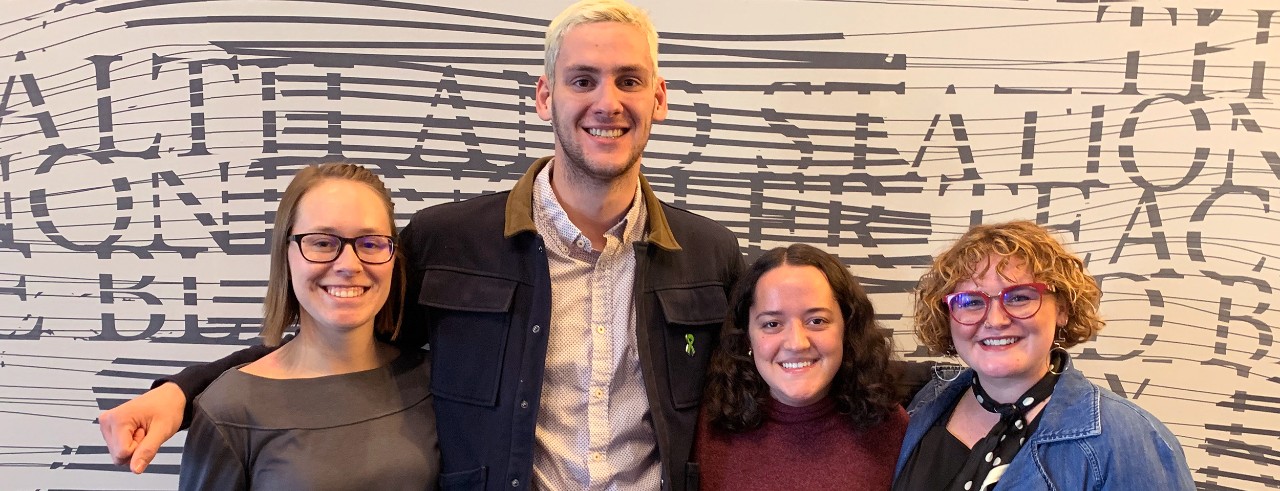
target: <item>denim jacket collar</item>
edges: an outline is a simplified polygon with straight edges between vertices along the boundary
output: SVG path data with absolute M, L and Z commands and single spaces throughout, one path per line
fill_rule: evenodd
M 1100 435 L 1102 430 L 1100 393 L 1098 388 L 1087 380 L 1081 372 L 1068 365 L 1058 382 L 1051 398 L 1044 409 L 1041 418 L 1041 422 L 1053 422 L 1040 428 L 1031 438 L 1031 443 L 1042 443 L 1076 439 Z
M 1043 410 L 1038 428 L 1026 444 L 1028 448 L 1044 443 L 1091 437 L 1101 435 L 1101 406 L 1099 389 L 1091 383 L 1070 362 L 1054 388 L 1052 397 Z M 936 378 L 923 388 L 908 409 L 912 421 L 918 423 L 910 425 L 904 439 L 895 474 L 900 473 L 904 464 L 928 430 L 939 418 L 948 413 L 958 400 L 969 388 L 975 373 L 972 369 L 965 369 L 954 381 L 946 382 Z

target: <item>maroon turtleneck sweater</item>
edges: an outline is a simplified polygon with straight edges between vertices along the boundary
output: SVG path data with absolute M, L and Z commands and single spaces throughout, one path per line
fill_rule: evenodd
M 791 490 L 799 488 L 809 490 L 890 490 L 895 465 L 908 420 L 905 411 L 900 407 L 880 424 L 861 431 L 855 430 L 849 417 L 836 412 L 834 400 L 829 397 L 801 409 L 772 400 L 762 427 L 742 433 L 731 433 L 709 426 L 706 417 L 700 418 L 695 453 L 700 469 L 701 490 Z

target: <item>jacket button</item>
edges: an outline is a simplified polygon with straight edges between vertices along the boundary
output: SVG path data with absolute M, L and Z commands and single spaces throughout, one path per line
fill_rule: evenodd
M 528 400 L 522 400 L 520 403 L 520 407 L 523 409 L 527 409 L 529 405 L 527 401 Z
M 534 325 L 532 328 L 532 332 L 535 333 L 539 333 L 540 331 L 540 325 Z
M 513 479 L 511 482 L 511 486 L 514 487 L 519 487 L 519 480 L 517 479 Z

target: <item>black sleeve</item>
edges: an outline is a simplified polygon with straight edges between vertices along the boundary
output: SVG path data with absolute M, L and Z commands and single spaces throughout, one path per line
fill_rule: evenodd
M 732 292 L 741 276 L 745 273 L 747 266 L 744 255 L 742 253 L 736 237 L 732 232 L 726 229 L 728 237 L 727 242 L 732 245 L 727 254 L 726 260 L 725 283 L 724 287 L 726 298 L 732 297 Z M 732 315 L 731 312 L 726 312 L 726 315 Z
M 244 460 L 233 450 L 233 446 L 221 429 L 203 413 L 197 413 L 188 432 L 182 455 L 179 473 L 179 491 L 206 490 L 248 490 Z
M 156 380 L 152 385 L 152 389 L 168 382 L 173 382 L 182 390 L 186 398 L 182 428 L 188 427 L 191 423 L 195 397 L 201 393 L 216 379 L 224 372 L 237 366 L 255 361 L 271 352 L 273 348 L 258 345 L 240 350 L 225 357 L 208 363 L 193 365 L 174 375 Z
M 896 377 L 899 390 L 902 395 L 901 405 L 906 408 L 918 393 L 933 377 L 933 368 L 936 362 L 932 361 L 911 361 L 891 360 L 890 370 Z
M 403 312 L 399 334 L 393 343 L 402 350 L 416 350 L 422 348 L 427 342 L 427 326 L 425 309 L 418 303 L 424 274 L 422 264 L 418 260 L 423 251 L 422 238 L 417 236 L 415 232 L 417 229 L 414 225 L 418 215 L 400 232 L 400 246 L 405 262 L 405 297 L 402 302 Z

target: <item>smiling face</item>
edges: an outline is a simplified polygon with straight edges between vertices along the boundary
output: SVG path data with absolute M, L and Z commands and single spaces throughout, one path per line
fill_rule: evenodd
M 596 22 L 574 26 L 564 33 L 555 63 L 554 86 L 545 75 L 538 80 L 536 96 L 537 112 L 542 119 L 551 121 L 556 140 L 555 155 L 558 169 L 567 169 L 573 176 L 606 183 L 638 172 L 638 165 L 653 123 L 664 119 L 667 111 L 665 82 L 654 72 L 654 64 L 645 34 L 638 27 L 616 22 Z
M 996 300 L 991 302 L 985 320 L 973 325 L 964 325 L 951 318 L 950 331 L 957 353 L 963 361 L 977 372 L 984 386 L 1002 385 L 1008 388 L 1026 390 L 1048 372 L 1050 350 L 1054 341 L 1057 326 L 1066 325 L 1066 311 L 1060 308 L 1054 294 L 1048 293 L 1042 296 L 1039 312 L 1027 319 L 1010 318 Z M 1008 286 L 1037 281 L 1031 271 L 1026 270 L 1024 261 L 1011 257 L 1002 271 L 995 269 L 1001 257 L 992 255 L 976 266 L 976 277 L 956 285 L 952 291 L 980 291 L 989 295 L 996 294 Z
M 813 404 L 829 393 L 832 382 L 841 364 L 843 352 L 844 322 L 832 289 L 825 275 L 815 267 L 782 264 L 762 275 L 756 285 L 754 299 L 748 315 L 748 332 L 754 365 L 770 388 L 771 397 L 794 408 Z
M 338 259 L 329 263 L 312 263 L 303 258 L 296 243 L 290 243 L 288 254 L 291 286 L 300 306 L 299 322 L 301 333 L 310 329 L 341 330 L 367 329 L 372 336 L 375 316 L 388 299 L 395 260 L 376 265 L 362 263 L 348 245 L 344 245 Z M 380 195 L 367 185 L 346 179 L 327 179 L 312 187 L 298 202 L 291 234 L 322 232 L 345 237 L 354 237 L 373 234 L 392 235 L 392 226 L 388 221 L 387 209 Z

